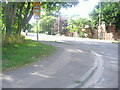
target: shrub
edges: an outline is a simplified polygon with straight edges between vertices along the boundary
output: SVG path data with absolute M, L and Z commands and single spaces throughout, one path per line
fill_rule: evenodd
M 2 45 L 10 44 L 14 44 L 23 43 L 23 42 L 25 38 L 25 36 L 21 35 L 3 35 L 2 38 Z

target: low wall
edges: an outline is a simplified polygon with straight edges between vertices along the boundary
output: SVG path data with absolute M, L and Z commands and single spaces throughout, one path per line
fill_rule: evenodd
M 107 33 L 102 33 L 102 39 L 105 40 L 120 40 L 120 29 L 118 33 L 111 32 L 109 33 L 105 32 Z M 98 33 L 96 29 L 94 32 L 93 38 L 95 39 L 98 39 Z

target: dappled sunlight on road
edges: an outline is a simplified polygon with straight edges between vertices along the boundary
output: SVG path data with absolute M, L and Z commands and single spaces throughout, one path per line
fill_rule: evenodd
M 29 73 L 30 75 L 34 75 L 47 78 L 52 78 L 52 77 L 47 75 L 41 74 L 37 72 L 33 72 L 35 73 Z
M 38 67 L 39 66 L 43 67 L 45 65 L 33 65 L 34 67 Z
M 8 82 L 14 82 L 16 80 L 11 77 L 13 76 L 5 75 L 3 73 L 2 78 L 2 80 L 4 80 Z
M 77 53 L 82 53 L 84 51 L 77 49 L 66 49 L 67 51 Z

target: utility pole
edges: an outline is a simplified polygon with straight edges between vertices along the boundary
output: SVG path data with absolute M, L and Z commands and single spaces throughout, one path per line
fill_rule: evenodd
M 101 2 L 99 2 L 99 20 L 98 33 L 98 39 L 101 39 Z
M 99 12 L 99 27 L 101 23 L 101 1 L 99 4 L 99 9 L 100 7 Z
M 59 33 L 59 25 L 60 21 L 58 17 L 58 35 Z

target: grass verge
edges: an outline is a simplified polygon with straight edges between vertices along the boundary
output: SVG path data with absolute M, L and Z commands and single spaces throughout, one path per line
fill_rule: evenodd
M 25 40 L 24 43 L 18 44 L 14 44 L 6 45 L 2 47 L 2 71 L 5 71 L 13 69 L 24 65 L 29 64 L 33 62 L 35 62 L 41 60 L 46 57 L 47 57 L 53 53 L 56 49 L 56 47 L 49 45 L 43 44 L 45 43 L 38 42 L 31 40 Z
M 111 43 L 119 44 L 120 42 L 120 41 L 114 41 Z

